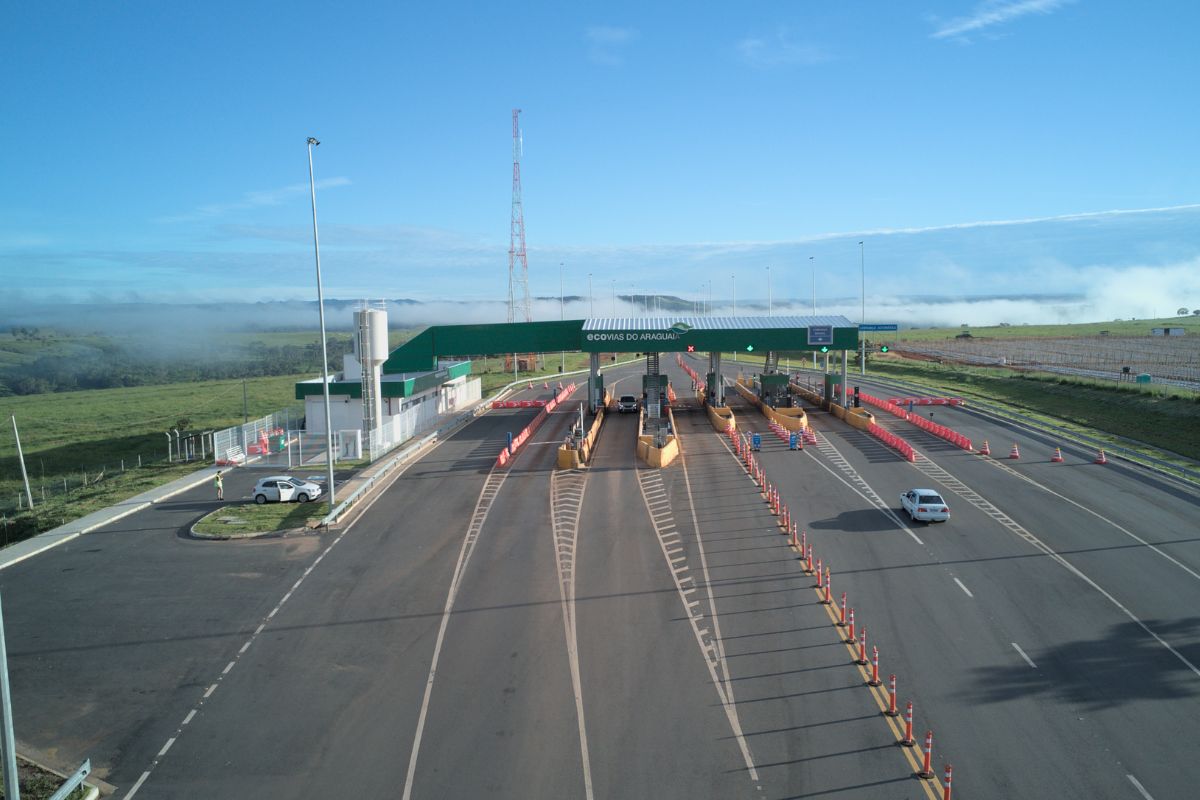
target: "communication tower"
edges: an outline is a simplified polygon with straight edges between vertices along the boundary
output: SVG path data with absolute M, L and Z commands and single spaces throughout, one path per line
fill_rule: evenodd
M 521 321 L 532 322 L 530 293 L 529 292 L 525 234 L 523 218 L 520 161 L 522 146 L 518 118 L 521 109 L 512 109 L 513 158 L 511 219 L 510 232 L 510 248 L 508 252 L 508 307 L 507 322 Z

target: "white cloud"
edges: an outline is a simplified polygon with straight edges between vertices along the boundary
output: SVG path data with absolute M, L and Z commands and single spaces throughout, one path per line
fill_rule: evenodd
M 638 33 L 635 29 L 610 26 L 592 26 L 585 31 L 585 36 L 589 43 L 588 58 L 594 63 L 606 66 L 621 66 L 624 62 L 624 49 L 637 38 Z
M 961 38 L 968 34 L 979 32 L 996 25 L 1002 24 L 1030 14 L 1050 14 L 1072 0 L 989 0 L 976 7 L 972 14 L 947 21 L 931 34 L 931 38 Z
M 232 212 L 248 210 L 252 208 L 279 205 L 290 199 L 299 195 L 307 195 L 310 191 L 310 185 L 306 182 L 273 189 L 248 191 L 238 201 L 203 205 L 191 212 L 159 218 L 158 222 L 167 223 L 190 222 L 216 218 Z M 352 182 L 347 177 L 334 177 L 316 181 L 316 189 L 325 189 L 348 185 Z
M 794 42 L 788 30 L 782 28 L 772 37 L 761 37 L 749 36 L 737 41 L 735 47 L 741 59 L 750 66 L 758 68 L 766 68 L 816 64 L 829 60 L 830 56 L 825 48 L 813 44 Z

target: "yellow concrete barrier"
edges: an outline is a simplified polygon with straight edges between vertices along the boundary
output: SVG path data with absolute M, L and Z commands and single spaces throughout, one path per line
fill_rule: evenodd
M 667 466 L 679 456 L 679 446 L 676 435 L 673 433 L 667 437 L 665 445 L 661 448 L 653 446 L 653 437 L 648 435 L 638 435 L 637 454 L 638 458 L 654 469 Z M 672 410 L 668 408 L 667 413 L 671 431 L 675 431 L 675 423 Z
M 736 389 L 743 398 L 757 407 L 770 420 L 790 431 L 800 431 L 808 426 L 807 416 L 804 410 L 800 408 L 774 408 L 762 403 L 752 390 L 740 380 L 735 385 Z
M 722 433 L 736 429 L 736 420 L 732 410 L 727 407 L 715 407 L 708 404 L 704 404 L 706 409 L 710 422 L 716 431 Z
M 557 460 L 557 468 L 562 469 L 578 468 L 589 463 L 612 395 L 606 390 L 603 399 L 603 405 L 598 411 L 583 440 L 580 449 L 563 445 L 558 449 Z

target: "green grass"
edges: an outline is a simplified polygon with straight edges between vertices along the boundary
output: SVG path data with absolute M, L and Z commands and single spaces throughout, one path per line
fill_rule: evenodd
M 1200 459 L 1200 394 L 1162 386 L 1115 383 L 1042 373 L 940 364 L 896 358 L 873 358 L 868 365 L 868 374 L 920 383 L 942 393 L 996 401 L 1028 414 L 1039 415 L 1090 433 L 1106 432 L 1192 459 Z M 1149 450 L 1148 455 L 1162 455 Z
M 259 505 L 252 503 L 229 504 L 201 519 L 193 528 L 196 534 L 208 536 L 241 536 L 305 528 L 309 522 L 322 519 L 328 511 L 328 504 L 323 502 L 297 503 L 270 503 Z
M 71 392 L 0 398 L 0 413 L 4 418 L 0 436 L 0 508 L 14 507 L 22 484 L 9 415 L 15 415 L 35 502 L 35 514 L 23 513 L 4 532 L 10 539 L 50 528 L 180 476 L 196 469 L 198 465 L 166 465 L 167 442 L 164 433 L 184 417 L 190 420 L 189 430 L 198 431 L 223 428 L 243 422 L 242 380 L 229 380 Z M 294 406 L 294 383 L 310 375 L 252 378 L 246 381 L 247 408 L 251 419 Z M 105 479 L 94 486 L 55 497 L 65 478 L 71 486 L 81 485 L 85 472 L 90 484 L 102 471 Z M 48 501 L 42 504 L 43 486 Z M 144 467 L 136 468 L 139 455 Z

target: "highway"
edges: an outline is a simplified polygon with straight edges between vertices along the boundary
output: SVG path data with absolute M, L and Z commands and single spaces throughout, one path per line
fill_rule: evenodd
M 556 446 L 577 413 L 582 391 L 556 411 L 506 470 L 493 467 L 508 432 L 520 431 L 537 410 L 492 410 L 407 467 L 347 529 L 242 542 L 195 541 L 185 528 L 215 506 L 205 486 L 1 572 L 19 743 L 64 766 L 90 756 L 120 798 L 246 797 L 941 798 L 940 784 L 914 778 L 921 754 L 898 744 L 903 723 L 883 715 L 887 674 L 897 674 L 899 703 L 914 702 L 917 743 L 934 730 L 933 770 L 951 761 L 958 797 L 1173 798 L 1195 795 L 1200 685 L 1200 500 L 1197 493 L 1120 464 L 1094 465 L 1091 452 L 1065 448 L 1066 464 L 1048 463 L 1055 443 L 955 408 L 937 407 L 936 420 L 993 447 L 992 459 L 965 452 L 898 419 L 877 418 L 920 451 L 915 465 L 825 412 L 809 410 L 819 444 L 794 452 L 768 432 L 760 412 L 734 400 L 739 428 L 764 432 L 761 461 L 803 530 L 880 653 L 884 687 L 871 689 L 845 635 L 737 457 L 700 410 L 675 415 L 683 456 L 665 470 L 650 470 L 635 457 L 636 417 L 609 415 L 588 469 L 555 471 Z M 899 516 L 899 493 L 916 485 L 938 488 L 954 509 L 951 523 L 925 527 Z M 639 369 L 621 368 L 606 379 L 615 392 L 637 392 Z M 226 483 L 227 497 L 248 492 L 256 473 L 238 469 Z M 668 370 L 678 390 L 691 383 L 671 358 Z M 1023 458 L 1003 459 L 1015 441 Z

